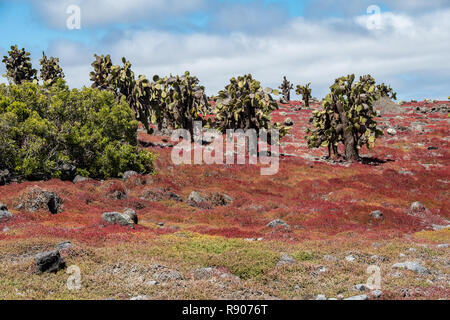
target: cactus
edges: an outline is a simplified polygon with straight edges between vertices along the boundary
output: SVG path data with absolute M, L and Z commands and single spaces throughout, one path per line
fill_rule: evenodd
M 106 90 L 114 92 L 117 100 L 124 98 L 134 112 L 136 120 L 140 121 L 149 133 L 151 130 L 149 126 L 151 92 L 150 91 L 151 87 L 149 82 L 144 76 L 140 76 L 136 82 L 134 73 L 131 69 L 131 63 L 122 57 L 123 66 L 113 65 L 110 55 L 102 56 L 95 55 L 96 60 L 92 64 L 94 70 L 90 74 L 91 81 L 93 82 L 92 87 L 102 90 Z
M 159 129 L 164 122 L 169 128 L 174 129 L 182 128 L 190 131 L 193 137 L 193 121 L 201 121 L 205 123 L 203 116 L 208 112 L 210 105 L 205 94 L 205 88 L 199 85 L 199 81 L 197 77 L 191 75 L 187 70 L 183 76 L 171 76 L 163 78 L 155 76 L 151 85 L 152 99 L 150 103 L 152 107 L 151 114 L 152 122 L 158 124 Z
M 287 128 L 282 126 L 278 123 L 272 125 L 270 113 L 278 108 L 278 105 L 271 95 L 272 94 L 279 95 L 278 91 L 267 88 L 264 91 L 259 82 L 253 79 L 251 74 L 236 78 L 232 78 L 229 85 L 223 90 L 219 92 L 216 98 L 215 116 L 215 127 L 223 133 L 227 129 L 244 129 L 242 130 L 255 129 L 259 134 L 259 130 L 280 129 L 280 138 L 288 132 Z
M 113 67 L 110 55 L 105 55 L 99 56 L 95 54 L 95 61 L 91 64 L 95 71 L 90 72 L 90 79 L 93 83 L 91 88 L 97 88 L 101 90 L 110 90 L 109 76 L 110 77 L 112 67 Z
M 15 84 L 21 84 L 25 81 L 31 81 L 36 80 L 37 70 L 33 69 L 30 57 L 30 53 L 25 51 L 25 49 L 23 48 L 19 50 L 17 45 L 11 47 L 11 51 L 7 52 L 9 56 L 4 56 L 2 62 L 5 64 L 7 73 L 3 76 L 7 78 L 11 82 Z
M 311 98 L 311 94 L 312 90 L 311 91 L 310 84 L 312 83 L 309 83 L 304 86 L 298 85 L 297 88 L 296 92 L 298 95 L 302 95 L 302 99 L 305 104 L 305 108 L 309 108 L 309 102 Z
M 51 85 L 58 79 L 63 79 L 65 76 L 62 69 L 59 65 L 59 60 L 58 58 L 50 57 L 49 60 L 43 51 L 43 56 L 41 60 L 40 61 L 41 68 L 40 73 L 40 78 L 43 82 L 44 84 Z
M 342 142 L 345 146 L 345 158 L 349 161 L 354 161 L 359 160 L 359 149 L 365 145 L 369 148 L 373 147 L 376 139 L 384 133 L 377 128 L 377 124 L 373 119 L 378 115 L 373 105 L 375 101 L 382 97 L 386 96 L 396 99 L 396 93 L 389 87 L 384 84 L 376 85 L 375 81 L 370 75 L 362 76 L 359 82 L 354 82 L 356 76 L 351 75 L 334 80 L 336 82 L 330 87 L 331 93 L 326 96 L 323 102 L 321 110 L 315 110 L 310 121 L 315 128 L 306 130 L 307 134 L 306 138 L 309 148 L 328 147 L 329 157 L 334 156 L 338 156 L 338 144 Z
M 284 101 L 283 102 L 289 103 L 290 99 L 290 92 L 293 88 L 293 85 L 287 80 L 286 76 L 284 76 L 283 81 L 279 88 L 281 90 L 283 97 Z

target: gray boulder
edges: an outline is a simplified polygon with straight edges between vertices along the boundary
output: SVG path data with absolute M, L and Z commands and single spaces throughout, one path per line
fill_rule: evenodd
M 74 184 L 85 182 L 90 180 L 91 179 L 78 175 L 73 179 L 73 183 L 76 183 Z
M 375 219 L 378 220 L 383 218 L 383 214 L 380 210 L 376 210 L 376 211 L 371 212 L 370 216 Z
M 34 212 L 40 210 L 48 210 L 52 214 L 56 214 L 62 212 L 62 204 L 63 202 L 56 192 L 54 192 L 42 189 L 38 186 L 34 186 L 26 191 L 21 197 L 20 203 L 17 207 L 17 209 L 22 210 L 22 209 L 29 212 Z
M 277 266 L 286 265 L 294 264 L 296 261 L 293 257 L 288 254 L 283 254 L 277 264 Z
M 128 226 L 134 228 L 134 223 L 132 219 L 129 215 L 122 214 L 118 212 L 107 212 L 102 215 L 102 220 L 110 224 L 116 224 L 124 226 Z
M 352 289 L 353 291 L 357 291 L 362 292 L 367 290 L 367 288 L 365 284 L 358 284 L 352 287 Z
M 280 219 L 276 219 L 267 224 L 267 227 L 275 228 L 276 227 L 283 227 L 287 229 L 291 228 L 290 227 L 287 223 Z
M 60 254 L 58 250 L 54 250 L 56 251 L 52 251 L 40 253 L 35 256 L 35 271 L 33 271 L 37 274 L 48 273 L 55 273 L 65 268 L 66 265 Z
M 412 203 L 410 207 L 410 212 L 414 214 L 419 214 L 424 213 L 426 212 L 426 208 L 422 203 L 417 201 L 417 202 Z
M 123 180 L 126 180 L 132 177 L 133 176 L 139 175 L 138 174 L 138 173 L 134 171 L 130 171 L 132 170 L 128 171 L 127 170 L 124 174 L 123 172 L 123 177 L 122 175 Z
M 58 243 L 56 246 L 57 249 L 59 250 L 63 250 L 74 247 L 74 245 L 69 241 L 63 241 L 65 242 Z
M 9 170 L 5 169 L 6 170 L 0 170 L 0 186 L 3 185 L 5 185 L 11 182 L 11 178 Z
M 290 118 L 286 118 L 284 121 L 284 125 L 287 126 L 293 126 L 294 124 L 293 120 Z
M 7 206 L 2 203 L 0 203 L 0 221 L 5 220 L 11 219 L 12 215 L 8 210 Z
M 381 298 L 379 297 L 383 296 L 384 293 L 380 290 L 375 290 L 371 292 L 370 295 L 375 298 Z
M 200 194 L 200 193 L 196 191 L 192 191 L 188 198 L 188 202 L 194 204 L 198 205 L 199 204 L 206 201 Z
M 138 224 L 138 218 L 136 212 L 132 209 L 127 208 L 126 210 L 125 208 L 123 215 L 126 215 L 132 220 L 134 224 Z
M 398 269 L 405 269 L 416 272 L 417 273 L 423 275 L 431 273 L 429 271 L 429 270 L 422 266 L 419 262 L 407 261 L 403 263 L 397 263 L 392 266 L 393 268 Z

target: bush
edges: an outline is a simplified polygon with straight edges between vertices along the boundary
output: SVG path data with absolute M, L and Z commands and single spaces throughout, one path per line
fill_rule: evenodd
M 153 172 L 152 166 L 155 155 L 144 150 L 139 151 L 137 144 L 137 131 L 138 123 L 133 118 L 132 111 L 124 99 L 117 103 L 113 93 L 90 88 L 69 90 L 63 79 L 57 79 L 53 86 L 43 86 L 29 82 L 18 85 L 0 85 L 0 153 L 0 170 L 6 169 L 16 177 L 28 179 L 45 179 L 64 176 L 68 168 L 74 168 L 73 173 L 100 179 L 111 177 L 118 177 L 128 169 L 144 174 Z

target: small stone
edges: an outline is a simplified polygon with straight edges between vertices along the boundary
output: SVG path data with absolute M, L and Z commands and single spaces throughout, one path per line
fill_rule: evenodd
M 126 180 L 132 177 L 133 176 L 139 175 L 138 174 L 138 173 L 134 171 L 133 171 L 129 170 L 131 171 L 126 171 L 122 176 L 123 180 Z
M 316 296 L 315 300 L 319 300 L 322 301 L 327 300 L 326 296 L 321 294 L 320 294 Z
M 54 250 L 56 251 L 52 251 L 40 253 L 35 256 L 35 274 L 50 273 L 55 273 L 62 269 L 66 267 L 64 260 L 62 259 L 58 250 Z
M 162 222 L 160 222 L 156 224 L 160 227 L 163 227 L 165 224 Z
M 290 227 L 287 223 L 280 219 L 276 219 L 267 224 L 267 227 L 275 228 L 276 227 L 281 226 L 287 229 L 291 228 Z
M 425 206 L 421 203 L 417 201 L 411 204 L 410 209 L 411 213 L 425 213 L 426 211 L 426 210 Z
M 58 243 L 56 246 L 57 249 L 60 250 L 64 250 L 75 246 L 69 241 L 63 241 L 65 242 Z
M 322 266 L 318 269 L 319 274 L 320 273 L 323 273 L 328 271 L 326 267 Z
M 366 288 L 365 284 L 358 284 L 354 286 L 353 285 L 352 290 L 356 291 L 360 291 L 361 292 L 366 291 L 367 287 Z
M 294 124 L 294 123 L 291 118 L 286 118 L 284 122 L 284 125 L 287 126 L 293 126 Z
M 277 264 L 277 266 L 284 265 L 294 264 L 296 261 L 293 257 L 287 254 L 283 254 Z
M 383 218 L 383 214 L 380 210 L 376 210 L 376 211 L 371 212 L 370 216 L 373 218 L 378 220 Z
M 340 294 L 337 296 L 338 300 L 343 300 L 345 298 L 343 294 Z
M 8 210 L 7 206 L 2 203 L 0 203 L 0 221 L 7 220 L 13 217 L 12 216 L 12 215 Z
M 380 298 L 384 293 L 380 290 L 375 290 L 371 292 L 370 295 L 375 298 Z
M 420 264 L 421 263 L 411 261 L 407 261 L 403 263 L 397 263 L 392 266 L 393 268 L 398 269 L 405 269 L 416 272 L 417 273 L 422 275 L 431 273 L 424 267 Z
M 150 300 L 150 298 L 148 296 L 144 295 L 139 295 L 135 297 L 133 297 L 129 300 Z
M 353 262 L 357 259 L 352 255 L 348 255 L 350 256 L 346 256 L 345 259 L 346 261 L 351 262 Z
M 159 282 L 152 280 L 147 282 L 146 281 L 146 285 L 150 286 L 154 286 L 159 284 Z
M 324 260 L 331 262 L 335 262 L 338 261 L 338 258 L 332 255 L 324 255 Z
M 358 296 L 354 296 L 344 299 L 345 300 L 369 300 L 369 297 L 366 295 L 356 295 Z
M 387 133 L 390 135 L 396 135 L 397 133 L 398 132 L 394 129 L 392 128 L 388 128 L 390 129 L 387 129 Z
M 74 184 L 85 182 L 90 180 L 91 179 L 78 175 L 73 179 L 73 183 L 76 183 Z
M 447 229 L 450 229 L 450 225 L 439 225 L 433 224 L 432 227 L 434 231 L 439 231 Z

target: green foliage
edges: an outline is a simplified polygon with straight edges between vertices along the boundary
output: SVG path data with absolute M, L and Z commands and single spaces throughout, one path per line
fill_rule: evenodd
M 4 56 L 2 62 L 5 64 L 7 72 L 3 77 L 7 77 L 10 82 L 16 84 L 20 84 L 26 81 L 32 81 L 36 79 L 37 70 L 33 69 L 31 64 L 30 53 L 25 51 L 25 49 L 18 49 L 17 45 L 11 47 L 11 51 L 7 51 L 9 56 Z
M 57 80 L 58 79 L 63 79 L 65 76 L 62 69 L 59 65 L 59 59 L 57 58 L 52 57 L 48 58 L 47 57 L 43 51 L 43 56 L 41 60 L 40 61 L 41 68 L 40 73 L 40 78 L 43 82 L 46 85 L 50 85 L 54 84 Z
M 378 115 L 373 105 L 375 101 L 385 96 L 389 96 L 396 99 L 396 95 L 391 88 L 384 84 L 376 85 L 375 80 L 369 75 L 361 77 L 359 82 L 354 82 L 356 76 L 350 75 L 336 80 L 334 84 L 330 87 L 331 93 L 326 96 L 322 105 L 322 110 L 315 110 L 310 121 L 315 128 L 307 130 L 308 136 L 306 137 L 309 148 L 328 147 L 331 157 L 331 151 L 337 156 L 337 147 L 341 141 L 346 147 L 346 159 L 355 161 L 358 156 L 358 150 L 365 145 L 369 148 L 373 147 L 376 139 L 384 133 L 377 128 L 377 124 L 373 119 Z
M 124 99 L 118 102 L 112 93 L 89 88 L 69 90 L 63 79 L 57 79 L 52 86 L 41 86 L 35 83 L 25 83 L 21 85 L 0 85 L 0 151 L 2 155 L 0 162 L 0 170 L 7 169 L 15 176 L 27 179 L 47 179 L 51 177 L 60 177 L 63 173 L 60 164 L 68 164 L 75 167 L 78 173 L 95 178 L 119 177 L 124 171 L 133 170 L 142 173 L 151 173 L 154 155 L 144 150 L 139 151 L 137 145 L 137 122 L 133 118 L 131 110 Z
M 205 94 L 205 88 L 199 85 L 199 81 L 197 77 L 191 75 L 187 70 L 183 76 L 173 76 L 162 78 L 155 76 L 151 85 L 151 91 L 152 95 L 150 103 L 152 108 L 152 122 L 160 125 L 164 122 L 169 128 L 176 129 L 182 128 L 190 131 L 191 135 L 193 134 L 193 121 L 204 121 L 202 116 L 206 114 L 210 107 Z
M 297 88 L 296 92 L 298 95 L 302 95 L 303 102 L 304 102 L 306 107 L 309 108 L 309 102 L 312 96 L 311 95 L 312 91 L 310 87 L 310 84 L 312 83 L 309 83 L 304 86 L 298 85 Z
M 215 125 L 220 131 L 224 132 L 228 129 L 244 129 L 242 130 L 254 129 L 258 132 L 263 129 L 268 130 L 273 129 L 280 129 L 280 138 L 287 133 L 287 129 L 278 123 L 272 126 L 271 119 L 271 112 L 278 109 L 278 105 L 271 95 L 272 94 L 279 95 L 278 91 L 267 88 L 264 90 L 259 82 L 253 79 L 251 74 L 236 78 L 232 78 L 229 85 L 223 90 L 219 92 L 216 98 L 215 115 Z

